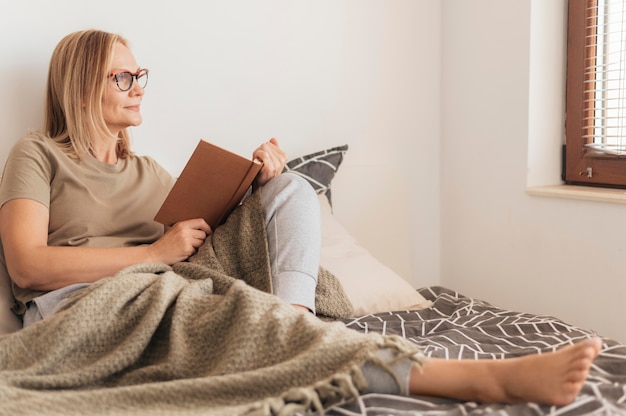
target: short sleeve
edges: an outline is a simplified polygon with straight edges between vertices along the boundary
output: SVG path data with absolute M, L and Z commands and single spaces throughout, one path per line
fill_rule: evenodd
M 52 174 L 52 167 L 45 137 L 27 136 L 17 141 L 12 148 L 5 164 L 0 185 L 0 206 L 13 199 L 22 198 L 36 200 L 48 208 L 50 204 L 50 186 Z

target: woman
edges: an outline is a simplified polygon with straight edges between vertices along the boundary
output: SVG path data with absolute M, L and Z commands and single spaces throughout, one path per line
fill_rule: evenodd
M 140 68 L 124 41 L 99 32 L 71 34 L 60 43 L 52 58 L 48 83 L 46 131 L 51 140 L 40 135 L 33 135 L 22 140 L 15 146 L 5 168 L 5 180 L 2 185 L 2 238 L 8 271 L 13 282 L 19 313 L 25 313 L 26 325 L 49 310 L 78 283 L 88 283 L 110 275 L 129 265 L 145 262 L 160 262 L 170 264 L 187 259 L 212 231 L 203 219 L 194 219 L 176 224 L 163 235 L 163 227 L 151 220 L 175 180 L 150 158 L 132 156 L 127 128 L 142 123 L 140 108 L 149 71 Z M 286 301 L 313 311 L 317 251 L 306 250 L 307 257 L 298 264 L 275 263 L 274 285 L 277 295 Z M 295 176 L 286 176 L 266 189 L 268 207 L 276 192 L 294 192 L 280 208 L 315 218 L 309 186 Z M 265 163 L 256 181 L 256 186 L 265 186 L 282 171 L 287 158 L 274 138 L 254 150 L 253 157 Z M 295 250 L 302 242 L 319 240 L 319 231 L 305 227 L 311 222 L 297 220 L 287 224 L 270 224 L 270 226 L 296 228 L 289 241 L 270 241 L 270 249 L 280 247 L 280 252 Z M 105 44 L 113 48 L 110 54 L 101 53 Z M 43 299 L 32 300 L 49 291 L 56 291 Z M 281 259 L 300 258 L 296 255 L 283 255 Z M 289 213 L 280 218 L 299 218 Z M 281 236 L 280 231 L 267 234 Z M 101 72 L 108 67 L 106 78 Z
M 149 72 L 138 65 L 123 38 L 106 32 L 90 30 L 70 34 L 59 43 L 52 56 L 48 81 L 46 120 L 46 134 L 33 134 L 19 141 L 9 155 L 0 189 L 0 234 L 6 268 L 13 283 L 18 313 L 24 314 L 24 324 L 28 325 L 53 313 L 69 293 L 131 265 L 146 262 L 173 264 L 190 257 L 212 231 L 202 218 L 179 222 L 166 231 L 152 219 L 175 180 L 151 158 L 132 155 L 129 146 L 127 128 L 142 124 L 140 109 Z M 405 382 L 398 392 L 434 395 L 469 400 L 509 402 L 516 401 L 534 401 L 562 405 L 573 400 L 583 385 L 592 361 L 600 351 L 600 340 L 592 339 L 549 354 L 496 361 L 451 361 L 431 359 L 419 368 L 407 359 L 393 365 L 396 376 Z M 266 221 L 273 285 L 277 296 L 298 307 L 314 312 L 314 297 L 319 257 L 319 215 L 315 195 L 307 184 L 293 175 L 280 174 L 287 158 L 274 138 L 255 149 L 253 156 L 265 163 L 255 185 L 261 189 Z M 382 376 L 381 370 L 367 363 L 363 369 L 371 390 L 388 390 L 393 380 Z

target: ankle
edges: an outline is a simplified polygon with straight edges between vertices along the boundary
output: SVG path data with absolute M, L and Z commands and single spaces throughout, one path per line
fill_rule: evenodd
M 495 402 L 502 403 L 510 403 L 518 401 L 520 399 L 511 395 L 511 390 L 509 387 L 511 383 L 515 383 L 516 372 L 511 364 L 514 364 L 515 358 L 511 358 L 513 359 L 489 361 L 482 368 L 483 373 L 478 380 L 482 381 L 475 384 L 478 401 L 484 403 L 491 403 Z

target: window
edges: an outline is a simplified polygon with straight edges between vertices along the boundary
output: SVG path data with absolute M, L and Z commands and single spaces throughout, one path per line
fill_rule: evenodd
M 569 0 L 568 23 L 566 122 L 566 138 L 564 178 L 566 183 L 618 187 L 626 187 L 626 0 Z

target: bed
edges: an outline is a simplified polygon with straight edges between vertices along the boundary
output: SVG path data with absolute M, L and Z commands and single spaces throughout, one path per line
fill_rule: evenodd
M 353 308 L 351 315 L 338 321 L 355 333 L 375 333 L 403 338 L 419 348 L 426 357 L 477 359 L 495 359 L 547 352 L 594 335 L 592 331 L 570 325 L 555 317 L 535 315 L 503 309 L 486 301 L 465 296 L 450 289 L 437 286 L 415 289 L 361 246 L 332 214 L 331 182 L 340 165 L 347 150 L 347 145 L 318 152 L 290 161 L 286 169 L 299 174 L 308 180 L 318 193 L 322 215 L 322 252 L 321 265 L 336 277 Z M 342 401 L 328 406 L 325 413 L 332 415 L 401 415 L 482 414 L 537 415 L 626 414 L 626 346 L 604 337 L 602 351 L 593 366 L 589 378 L 577 399 L 569 405 L 559 408 L 529 403 L 512 405 L 465 402 L 429 397 L 406 397 L 382 394 L 365 394 L 355 399 Z M 0 335 L 19 330 L 19 322 L 9 311 L 8 283 L 6 277 L 0 281 Z M 182 405 L 160 409 L 161 414 L 200 414 L 192 406 Z M 10 396 L 2 397 L 4 390 L 0 389 L 0 403 L 10 399 L 18 403 L 20 394 L 11 389 Z M 104 404 L 99 413 L 111 414 Z M 87 395 L 89 388 L 82 388 L 80 394 Z M 368 285 L 362 284 L 365 277 Z M 0 414 L 4 414 L 1 404 Z
M 420 288 L 419 292 L 433 305 L 420 311 L 400 311 L 372 314 L 345 320 L 347 326 L 357 331 L 400 335 L 418 345 L 426 356 L 454 359 L 497 359 L 551 351 L 563 346 L 589 337 L 593 331 L 575 327 L 551 316 L 540 316 L 507 310 L 478 299 L 468 297 L 443 287 Z M 364 395 L 358 402 L 333 408 L 329 414 L 342 415 L 405 415 L 412 414 L 429 415 L 454 414 L 549 415 L 603 415 L 626 414 L 626 346 L 610 339 L 604 339 L 603 349 L 594 364 L 583 390 L 574 402 L 567 406 L 561 407 L 544 406 L 533 403 L 511 405 L 501 404 L 483 404 L 422 397 L 403 397 L 375 394 Z

